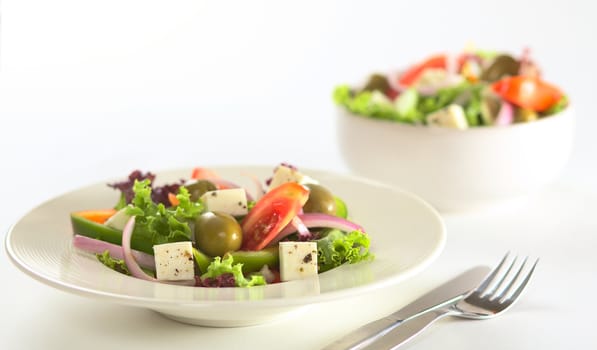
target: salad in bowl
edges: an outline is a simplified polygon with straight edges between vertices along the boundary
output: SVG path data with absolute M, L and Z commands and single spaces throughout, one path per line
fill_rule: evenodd
M 462 129 L 485 126 L 501 126 L 529 122 L 557 114 L 568 107 L 568 98 L 560 88 L 544 80 L 537 65 L 531 58 L 527 49 L 521 55 L 517 56 L 502 52 L 466 51 L 455 55 L 437 54 L 426 58 L 397 73 L 387 74 L 373 74 L 363 86 L 355 87 L 346 84 L 335 87 L 333 97 L 336 103 L 355 115 L 390 120 L 403 123 Z
M 157 186 L 154 174 L 135 170 L 123 181 L 108 185 L 121 193 L 114 208 L 84 210 L 71 213 L 71 222 L 74 233 L 73 245 L 78 249 L 95 254 L 100 262 L 112 269 L 128 275 L 153 282 L 203 287 L 247 287 L 310 278 L 346 263 L 353 263 L 374 259 L 369 250 L 370 240 L 363 227 L 347 219 L 348 210 L 344 201 L 318 182 L 287 163 L 276 167 L 271 177 L 264 181 L 254 178 L 256 188 L 254 193 L 218 176 L 215 172 L 204 168 L 194 168 L 189 180 Z

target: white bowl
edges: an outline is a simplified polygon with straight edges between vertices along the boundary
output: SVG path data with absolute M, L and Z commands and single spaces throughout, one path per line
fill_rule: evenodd
M 574 111 L 569 108 L 558 114 L 532 122 L 499 127 L 481 127 L 464 130 L 425 126 L 418 126 L 354 115 L 340 107 L 337 119 L 337 133 L 341 153 L 350 170 L 359 175 L 378 180 L 410 191 L 422 197 L 443 213 L 483 209 L 524 197 L 554 181 L 566 165 L 572 148 L 574 129 Z

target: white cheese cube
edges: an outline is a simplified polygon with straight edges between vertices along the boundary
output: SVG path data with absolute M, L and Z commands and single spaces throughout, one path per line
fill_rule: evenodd
M 310 183 L 317 184 L 317 181 L 307 176 L 296 170 L 286 166 L 279 165 L 273 175 L 272 180 L 269 186 L 268 191 L 273 189 L 285 183 L 290 182 L 295 182 L 301 184 L 306 184 Z
M 246 215 L 248 212 L 246 191 L 241 188 L 236 189 L 230 189 L 211 191 L 206 192 L 201 198 L 201 200 L 206 207 L 207 211 L 215 212 L 216 211 L 226 213 L 235 216 L 239 216 Z
M 316 242 L 279 242 L 280 276 L 281 281 L 287 281 L 301 279 L 312 276 L 316 276 L 318 272 L 317 257 L 317 246 Z
M 114 215 L 109 218 L 108 219 L 104 224 L 105 225 L 118 230 L 123 230 L 126 224 L 130 217 L 130 216 L 126 214 L 126 211 L 127 207 L 125 207 L 116 212 Z
M 192 244 L 189 240 L 183 242 L 178 242 L 162 244 L 153 246 L 156 269 L 156 276 L 158 280 L 176 281 L 183 280 L 194 280 L 194 264 L 192 248 Z
M 435 112 L 427 116 L 426 121 L 431 125 L 437 125 L 445 127 L 460 129 L 468 129 L 468 124 L 465 113 L 463 109 L 460 105 L 452 104 L 446 108 Z

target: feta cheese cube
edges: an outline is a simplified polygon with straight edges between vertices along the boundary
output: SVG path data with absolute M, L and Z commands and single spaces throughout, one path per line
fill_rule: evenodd
M 445 127 L 460 129 L 468 129 L 468 124 L 465 113 L 463 109 L 460 105 L 452 104 L 446 108 L 432 113 L 427 116 L 427 122 L 431 125 L 437 125 Z
M 194 280 L 194 265 L 192 248 L 192 244 L 189 240 L 183 242 L 178 242 L 162 244 L 153 246 L 156 269 L 156 276 L 158 280 L 176 281 L 183 280 Z
M 316 276 L 318 272 L 317 257 L 317 246 L 316 242 L 279 242 L 280 275 L 281 281 L 287 281 L 301 279 L 312 276 Z
M 306 184 L 310 183 L 317 184 L 317 181 L 307 176 L 296 170 L 286 166 L 281 165 L 276 168 L 272 180 L 269 186 L 268 191 L 273 189 L 285 183 L 290 182 L 295 182 L 301 184 Z
M 128 208 L 127 207 L 123 208 L 118 211 L 107 220 L 104 224 L 105 225 L 118 230 L 123 230 L 126 224 L 130 217 L 130 216 L 126 214 L 126 209 Z
M 206 207 L 207 211 L 215 212 L 216 211 L 226 213 L 235 216 L 239 216 L 246 215 L 248 212 L 246 191 L 241 188 L 236 189 L 230 189 L 211 191 L 206 192 L 200 199 Z

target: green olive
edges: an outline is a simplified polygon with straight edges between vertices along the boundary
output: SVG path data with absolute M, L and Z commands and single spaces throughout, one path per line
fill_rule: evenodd
M 322 213 L 332 215 L 336 215 L 336 203 L 334 195 L 328 190 L 324 187 L 319 185 L 313 184 L 306 184 L 305 186 L 310 190 L 308 199 L 303 208 L 304 213 Z
M 220 212 L 205 212 L 196 219 L 194 231 L 197 248 L 204 253 L 210 256 L 222 256 L 228 252 L 235 251 L 241 248 L 242 240 L 242 230 L 239 224 L 234 217 L 228 214 Z
M 189 192 L 192 201 L 196 201 L 205 193 L 209 191 L 213 191 L 217 189 L 216 185 L 211 182 L 207 180 L 197 180 L 193 182 L 186 185 L 185 186 Z
M 518 122 L 529 122 L 537 120 L 539 117 L 538 113 L 532 110 L 520 108 L 516 109 L 515 117 L 515 121 Z
M 371 75 L 368 81 L 364 87 L 363 87 L 362 91 L 374 91 L 376 90 L 384 93 L 390 89 L 390 87 L 388 79 L 384 75 L 378 74 L 375 74 Z
M 485 81 L 493 82 L 498 80 L 505 76 L 512 76 L 517 75 L 520 68 L 520 62 L 515 59 L 511 56 L 507 55 L 501 55 L 496 57 L 489 67 L 482 72 L 481 79 Z

